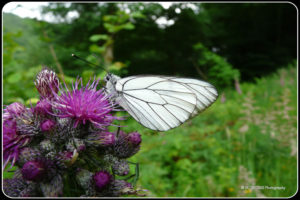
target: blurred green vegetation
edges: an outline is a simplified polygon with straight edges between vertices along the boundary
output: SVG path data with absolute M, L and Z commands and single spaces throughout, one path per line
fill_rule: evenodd
M 79 75 L 86 79 L 93 75 L 103 77 L 105 73 L 100 67 L 93 67 L 74 59 L 70 54 L 74 53 L 121 76 L 140 74 L 160 74 L 193 77 L 203 79 L 214 83 L 219 90 L 233 86 L 235 81 L 254 81 L 256 77 L 261 77 L 273 72 L 282 66 L 286 66 L 290 61 L 296 58 L 296 10 L 292 4 L 286 3 L 273 4 L 269 3 L 239 3 L 235 4 L 199 3 L 173 3 L 167 10 L 157 3 L 50 3 L 42 8 L 43 15 L 52 15 L 55 20 L 51 23 L 35 19 L 23 18 L 7 13 L 3 13 L 3 65 L 4 105 L 16 100 L 25 101 L 38 95 L 32 88 L 35 72 L 39 70 L 43 64 L 53 68 L 60 76 L 65 78 L 66 82 L 70 82 Z M 169 21 L 170 25 L 164 25 L 157 22 L 164 21 Z M 70 13 L 77 14 L 74 18 L 68 18 Z
M 9 13 L 3 13 L 3 105 L 17 101 L 29 105 L 38 101 L 38 94 L 33 83 L 36 75 L 43 65 L 47 65 L 56 71 L 60 77 L 70 84 L 79 75 L 87 82 L 92 75 L 102 79 L 105 73 L 102 68 L 121 76 L 127 76 L 137 74 L 159 74 L 192 77 L 205 80 L 214 84 L 220 93 L 218 100 L 206 111 L 180 127 L 163 133 L 158 133 L 144 128 L 131 118 L 122 123 L 128 131 L 138 130 L 143 136 L 143 145 L 141 151 L 133 160 L 140 163 L 140 185 L 149 190 L 149 196 L 191 196 L 208 197 L 231 196 L 291 196 L 296 190 L 296 156 L 297 106 L 296 47 L 296 10 L 291 3 L 240 3 L 236 4 L 198 3 L 174 3 L 167 10 L 157 3 L 49 3 L 42 11 L 45 15 L 52 14 L 57 21 L 51 23 L 36 19 L 22 18 Z M 284 186 L 286 190 L 242 190 L 241 186 Z M 73 53 L 101 67 L 90 66 L 70 56 Z M 158 25 L 161 19 L 169 20 L 170 25 Z M 71 19 L 66 16 L 73 12 L 79 16 Z
M 125 130 L 130 131 L 137 130 L 142 133 L 142 149 L 132 160 L 140 163 L 140 185 L 149 190 L 149 196 L 172 197 L 277 197 L 285 197 L 292 196 L 297 190 L 297 86 L 296 63 L 292 63 L 287 69 L 282 69 L 269 77 L 257 79 L 255 83 L 247 83 L 241 84 L 242 95 L 233 90 L 227 90 L 222 94 L 226 94 L 226 100 L 221 97 L 209 108 L 204 112 L 190 121 L 170 131 L 158 133 L 144 128 L 133 120 L 124 121 Z M 285 190 L 257 189 L 251 189 L 251 186 L 285 187 Z M 248 186 L 250 189 L 241 189 Z

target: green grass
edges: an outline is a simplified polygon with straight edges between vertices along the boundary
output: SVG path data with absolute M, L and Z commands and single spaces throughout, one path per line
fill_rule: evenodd
M 130 160 L 140 163 L 140 174 L 139 185 L 148 190 L 148 196 L 163 197 L 171 196 L 182 197 L 232 197 L 241 196 L 250 197 L 254 196 L 279 197 L 286 197 L 291 196 L 297 191 L 297 155 L 296 151 L 297 145 L 297 71 L 294 64 L 285 69 L 280 70 L 273 75 L 265 78 L 257 79 L 255 83 L 249 83 L 241 84 L 242 94 L 238 94 L 235 90 L 225 90 L 226 101 L 221 103 L 221 97 L 209 108 L 201 114 L 177 128 L 166 132 L 157 133 L 143 127 L 131 119 L 124 122 L 124 129 L 128 131 L 138 130 L 142 135 L 143 141 L 141 151 Z M 250 189 L 251 186 L 285 187 L 285 190 L 263 189 Z M 249 186 L 249 189 L 242 189 L 243 186 Z

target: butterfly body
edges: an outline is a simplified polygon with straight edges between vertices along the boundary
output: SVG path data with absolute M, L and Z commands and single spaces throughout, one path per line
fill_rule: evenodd
M 118 104 L 126 110 L 133 118 L 144 126 L 153 130 L 162 131 L 166 131 L 170 129 L 175 128 L 204 110 L 212 104 L 217 99 L 218 93 L 214 86 L 204 81 L 188 78 L 183 78 L 168 76 L 146 75 L 132 76 L 121 78 L 108 72 L 104 79 L 106 82 L 106 92 L 114 102 Z

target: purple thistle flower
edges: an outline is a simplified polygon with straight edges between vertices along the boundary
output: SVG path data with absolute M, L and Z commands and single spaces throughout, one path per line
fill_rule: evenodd
M 3 123 L 3 149 L 4 169 L 10 160 L 11 162 L 11 167 L 13 166 L 18 159 L 19 153 L 22 147 L 26 145 L 30 140 L 30 137 L 29 137 L 25 135 L 19 135 L 16 130 L 17 130 L 16 124 L 15 120 L 5 120 Z
M 105 94 L 103 89 L 96 90 L 100 80 L 91 80 L 84 86 L 81 78 L 77 78 L 71 89 L 68 89 L 65 82 L 60 84 L 55 72 L 45 67 L 37 76 L 35 83 L 36 87 L 40 94 L 40 99 L 36 105 L 26 108 L 23 104 L 16 102 L 5 107 L 3 115 L 3 153 L 4 169 L 8 163 L 19 168 L 14 172 L 14 178 L 3 180 L 5 193 L 10 196 L 17 197 L 30 197 L 34 196 L 57 197 L 71 194 L 63 194 L 64 188 L 74 188 L 79 184 L 83 190 L 76 190 L 75 194 L 82 197 L 111 196 L 120 196 L 124 194 L 136 194 L 131 184 L 123 180 L 117 180 L 119 176 L 128 176 L 132 177 L 129 165 L 126 159 L 133 155 L 140 149 L 141 137 L 139 133 L 135 132 L 127 134 L 122 131 L 118 134 L 109 132 L 109 127 L 115 119 L 122 120 L 122 118 L 112 116 L 111 111 L 117 111 L 114 103 L 110 102 L 109 95 Z M 63 181 L 65 177 L 73 181 Z M 92 169 L 102 169 L 96 172 Z
M 82 82 L 82 78 L 76 80 L 75 85 L 72 84 L 73 87 L 71 91 L 69 91 L 65 83 L 65 87 L 66 91 L 61 88 L 59 88 L 61 95 L 55 94 L 55 99 L 52 103 L 53 108 L 59 111 L 59 113 L 54 115 L 61 118 L 71 118 L 75 120 L 74 127 L 76 127 L 80 123 L 84 124 L 88 121 L 95 125 L 97 128 L 104 129 L 111 124 L 114 119 L 118 119 L 117 117 L 113 117 L 110 113 L 113 109 L 113 107 L 110 103 L 107 96 L 103 93 L 103 90 L 96 90 L 99 80 L 95 81 L 95 78 L 91 85 L 90 80 L 84 88 Z M 81 88 L 79 88 L 79 83 L 81 83 Z
M 23 104 L 16 102 L 9 105 L 4 109 L 3 120 L 3 147 L 4 169 L 10 160 L 11 162 L 11 167 L 13 166 L 18 159 L 19 153 L 22 147 L 24 147 L 31 139 L 28 135 L 19 133 L 18 130 L 19 129 L 18 124 L 21 120 L 25 125 L 25 121 L 27 123 L 28 121 L 24 118 L 29 111 L 30 113 L 30 109 L 26 109 L 26 108 Z
M 34 83 L 41 97 L 41 99 L 45 99 L 46 98 L 50 99 L 54 97 L 54 94 L 58 92 L 58 88 L 57 87 L 59 83 L 59 80 L 55 72 L 50 69 L 46 67 L 44 67 L 37 75 L 36 80 Z
M 48 119 L 44 121 L 43 121 L 40 126 L 42 131 L 49 131 L 53 129 L 55 125 L 55 122 L 49 119 Z
M 37 181 L 41 180 L 44 176 L 46 172 L 46 168 L 43 162 L 39 161 L 27 161 L 23 166 L 21 171 L 22 173 L 23 178 L 30 181 Z
M 110 183 L 112 180 L 112 176 L 106 171 L 100 171 L 96 173 L 95 173 L 93 177 L 94 182 L 97 190 L 100 191 L 107 187 Z
M 10 118 L 16 117 L 22 115 L 23 112 L 26 111 L 26 107 L 22 104 L 18 102 L 15 102 L 7 106 L 6 107 L 4 110 L 4 117 L 3 115 L 4 120 Z
M 36 105 L 33 109 L 33 112 L 38 115 L 43 116 L 45 117 L 48 114 L 52 112 L 52 107 L 48 100 L 44 99 L 43 99 L 39 101 L 38 101 Z

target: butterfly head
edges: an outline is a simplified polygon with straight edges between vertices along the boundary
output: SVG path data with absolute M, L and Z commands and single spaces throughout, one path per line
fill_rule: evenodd
M 107 73 L 104 77 L 104 81 L 107 82 L 109 82 L 111 80 L 112 76 L 112 74 L 111 73 Z
M 116 84 L 118 79 L 120 79 L 120 77 L 115 75 L 111 73 L 107 73 L 104 78 L 104 81 L 108 83 L 109 82 L 114 85 Z
M 115 75 L 111 73 L 107 73 L 104 78 L 105 83 L 106 81 L 106 87 L 105 85 L 106 90 L 105 90 L 107 94 L 110 94 L 111 96 L 111 98 L 113 98 L 117 95 L 116 86 L 117 82 L 120 78 L 120 77 Z

